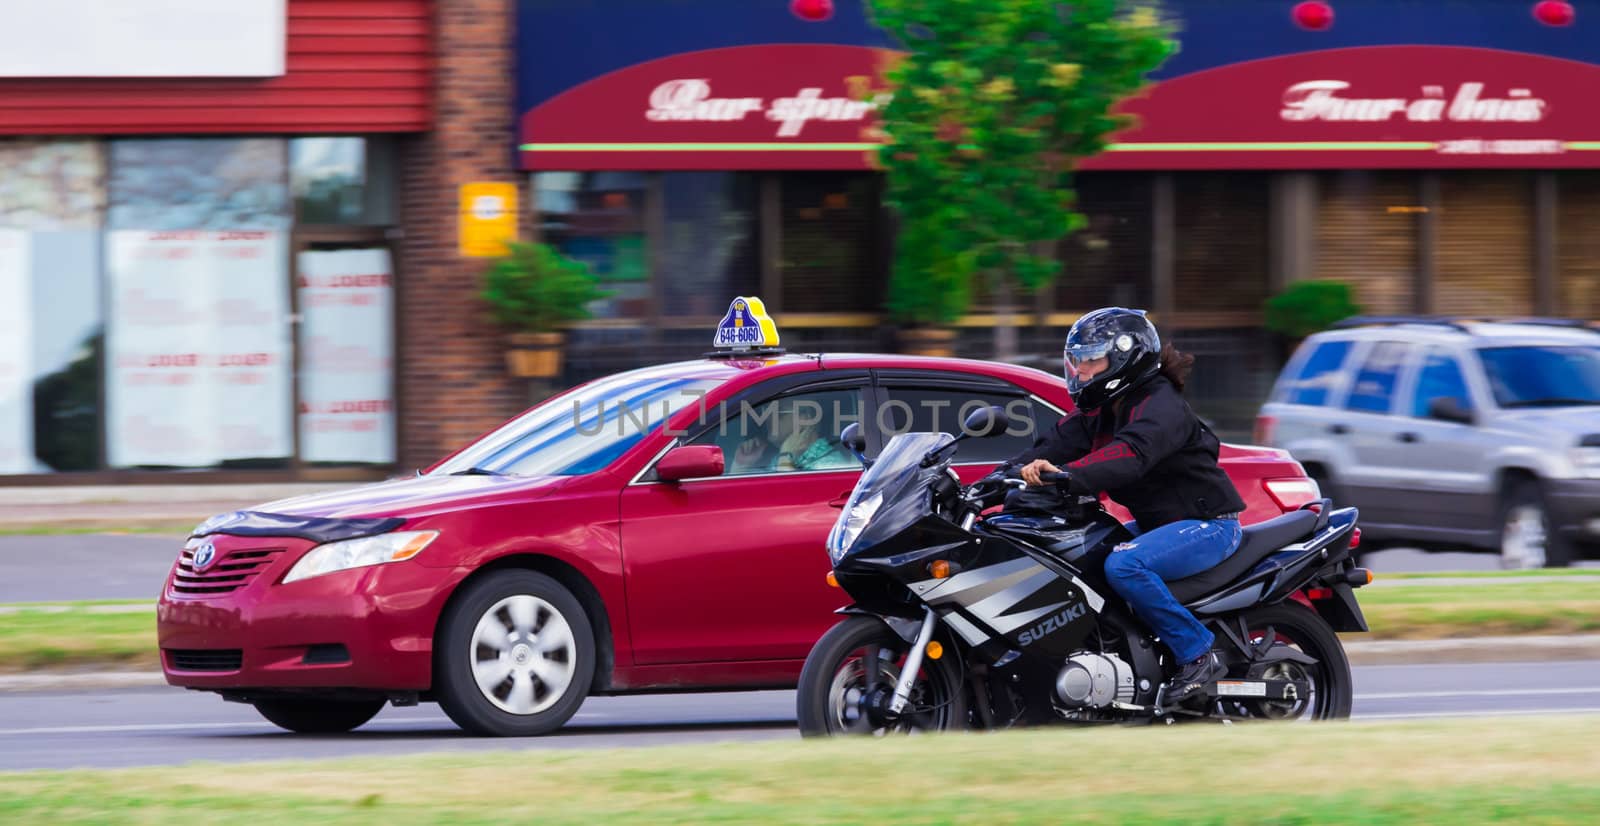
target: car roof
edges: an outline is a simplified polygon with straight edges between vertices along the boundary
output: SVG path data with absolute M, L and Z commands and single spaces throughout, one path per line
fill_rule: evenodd
M 1358 317 L 1342 322 L 1333 329 L 1313 334 L 1308 340 L 1317 342 L 1338 340 L 1361 341 L 1381 339 L 1463 344 L 1476 347 L 1550 345 L 1600 345 L 1600 329 L 1584 322 L 1560 319 L 1501 320 L 1402 317 L 1364 318 Z
M 842 369 L 918 369 L 989 376 L 1031 386 L 1041 383 L 1065 385 L 1059 376 L 1034 368 L 1010 363 L 961 358 L 865 353 L 835 353 L 723 354 L 719 353 L 703 358 L 666 363 L 640 368 L 632 373 L 642 376 L 651 375 L 726 381 L 748 376 L 750 381 L 815 370 Z

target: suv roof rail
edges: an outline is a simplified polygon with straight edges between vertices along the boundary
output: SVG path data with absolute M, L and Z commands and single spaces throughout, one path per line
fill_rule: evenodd
M 1470 332 L 1469 328 L 1454 320 L 1441 318 L 1421 316 L 1353 316 L 1340 321 L 1332 325 L 1330 329 L 1345 329 L 1364 326 L 1413 324 L 1446 327 L 1464 332 Z
M 1356 316 L 1344 319 L 1331 325 L 1330 329 L 1345 329 L 1364 326 L 1393 325 L 1407 324 L 1446 327 L 1463 332 L 1472 332 L 1466 323 L 1500 323 L 1559 327 L 1600 333 L 1600 327 L 1593 322 L 1577 319 L 1546 317 L 1457 316 L 1449 318 L 1421 316 Z

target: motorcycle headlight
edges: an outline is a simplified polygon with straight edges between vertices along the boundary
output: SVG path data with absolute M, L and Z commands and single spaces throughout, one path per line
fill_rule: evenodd
M 285 583 L 354 568 L 406 560 L 414 557 L 438 537 L 439 531 L 415 531 L 390 533 L 369 537 L 323 544 L 311 550 L 295 564 L 282 580 Z
M 858 502 L 845 513 L 836 524 L 829 539 L 830 558 L 836 563 L 856 540 L 883 502 L 884 494 L 880 492 L 873 496 Z

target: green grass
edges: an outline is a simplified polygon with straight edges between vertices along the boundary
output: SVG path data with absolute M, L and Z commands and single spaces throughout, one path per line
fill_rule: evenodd
M 0 821 L 23 823 L 257 824 L 270 821 L 350 824 L 595 824 L 860 824 L 1187 823 L 1210 824 L 1580 824 L 1600 821 L 1600 717 L 1426 721 L 1395 724 L 1259 725 L 1033 731 L 878 740 L 782 741 L 606 750 L 463 751 L 459 753 L 320 761 L 0 774 Z
M 36 604 L 10 613 L 0 613 L 0 671 L 16 671 L 68 666 L 93 665 L 129 669 L 152 669 L 158 667 L 154 610 L 126 613 L 104 613 L 79 610 L 64 612 L 44 610 L 44 606 Z M 97 605 L 120 604 L 114 601 L 95 601 Z
M 1377 639 L 1449 638 L 1525 634 L 1566 634 L 1600 632 L 1600 577 L 1564 578 L 1560 581 L 1521 582 L 1513 577 L 1493 585 L 1429 585 L 1420 579 L 1403 587 L 1367 587 L 1355 591 L 1372 633 L 1358 636 Z

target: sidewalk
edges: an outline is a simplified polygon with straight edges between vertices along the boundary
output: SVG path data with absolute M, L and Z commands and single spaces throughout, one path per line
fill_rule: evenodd
M 337 483 L 287 483 L 226 485 L 212 484 L 198 485 L 170 484 L 79 486 L 0 487 L 0 532 L 102 529 L 181 533 L 216 513 L 246 508 L 297 495 L 350 488 L 367 482 L 345 482 Z

